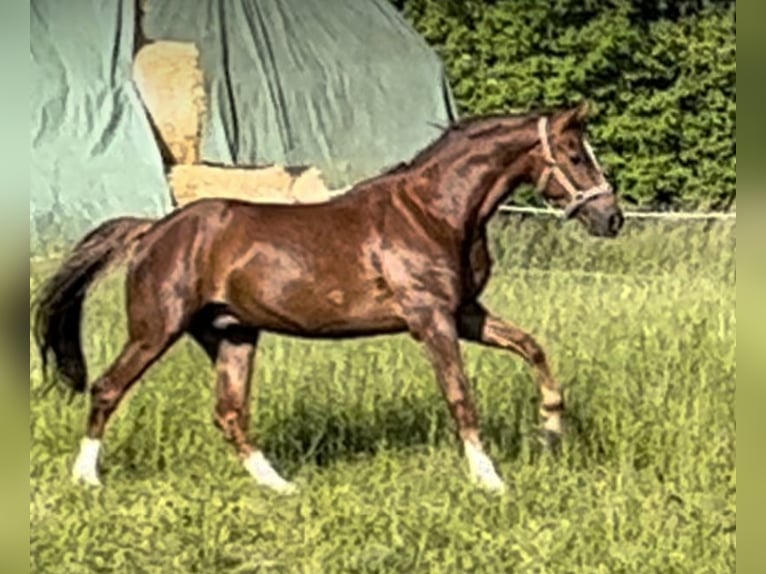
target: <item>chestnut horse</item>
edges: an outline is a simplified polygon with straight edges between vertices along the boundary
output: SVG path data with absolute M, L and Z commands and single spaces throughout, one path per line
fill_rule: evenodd
M 128 340 L 117 358 L 91 386 L 91 409 L 72 475 L 75 479 L 99 486 L 97 462 L 105 426 L 127 391 L 184 333 L 190 335 L 205 351 L 217 370 L 215 421 L 258 483 L 285 493 L 295 486 L 281 477 L 248 436 L 250 387 L 256 346 L 261 332 L 316 338 L 356 337 L 408 332 L 425 347 L 461 440 L 472 480 L 491 491 L 503 491 L 504 485 L 480 442 L 478 417 L 461 358 L 460 339 L 510 351 L 524 358 L 536 372 L 541 394 L 542 433 L 550 439 L 561 436 L 564 403 L 560 387 L 538 342 L 526 331 L 493 315 L 477 301 L 490 276 L 491 264 L 487 243 L 487 222 L 501 203 L 520 183 L 535 183 L 543 198 L 583 224 L 593 236 L 616 237 L 624 220 L 614 193 L 584 136 L 587 108 L 584 104 L 551 112 L 473 118 L 453 124 L 411 161 L 356 185 L 350 192 L 320 204 L 288 205 L 258 204 L 228 199 L 201 199 L 160 219 L 122 218 L 107 221 L 82 239 L 56 273 L 46 282 L 36 303 L 35 333 L 44 368 L 51 352 L 60 378 L 78 393 L 86 391 L 87 373 L 80 340 L 81 310 L 88 286 L 113 262 L 127 258 L 126 296 Z

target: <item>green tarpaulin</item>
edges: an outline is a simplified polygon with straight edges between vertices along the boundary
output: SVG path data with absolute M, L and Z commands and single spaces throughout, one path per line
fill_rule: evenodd
M 33 253 L 51 242 L 69 241 L 101 221 L 120 214 L 159 215 L 168 211 L 171 205 L 160 156 L 139 98 L 131 80 L 134 10 L 133 1 L 36 0 L 31 3 L 30 26 L 30 44 L 33 67 L 30 190 L 30 240 Z
M 147 0 L 142 28 L 147 39 L 189 41 L 197 45 L 206 82 L 207 110 L 202 136 L 202 161 L 242 165 L 317 165 L 333 187 L 346 185 L 412 156 L 439 134 L 435 125 L 448 123 L 457 115 L 439 58 L 386 0 Z M 162 214 L 171 207 L 159 153 L 130 76 L 136 8 L 133 1 L 46 0 L 32 2 L 31 48 L 35 71 L 32 182 L 30 211 L 33 237 L 77 235 L 108 217 L 124 214 Z

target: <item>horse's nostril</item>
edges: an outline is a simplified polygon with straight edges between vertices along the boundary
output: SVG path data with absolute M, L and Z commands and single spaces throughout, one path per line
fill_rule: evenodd
M 608 225 L 610 232 L 616 233 L 620 230 L 624 222 L 624 218 L 622 214 L 618 212 L 613 214 L 609 218 Z

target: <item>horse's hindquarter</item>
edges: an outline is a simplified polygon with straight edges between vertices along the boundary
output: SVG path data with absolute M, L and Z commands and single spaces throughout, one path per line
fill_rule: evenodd
M 222 279 L 215 295 L 216 302 L 224 303 L 242 322 L 271 331 L 312 336 L 350 335 L 399 330 L 404 326 L 394 311 L 392 295 L 382 278 L 379 262 L 379 241 L 376 227 L 369 210 L 345 208 L 342 203 L 297 206 L 256 206 L 232 210 L 232 218 L 213 245 L 209 260 L 215 265 L 215 275 Z

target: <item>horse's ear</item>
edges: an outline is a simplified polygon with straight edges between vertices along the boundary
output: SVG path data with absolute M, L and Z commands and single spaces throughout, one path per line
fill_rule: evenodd
M 587 100 L 583 100 L 576 106 L 575 111 L 576 120 L 580 125 L 584 125 L 588 117 L 589 112 L 590 108 L 589 104 Z
M 555 122 L 559 132 L 563 132 L 574 128 L 578 128 L 582 129 L 585 125 L 589 111 L 589 105 L 587 100 L 582 100 L 578 105 L 561 113 Z

